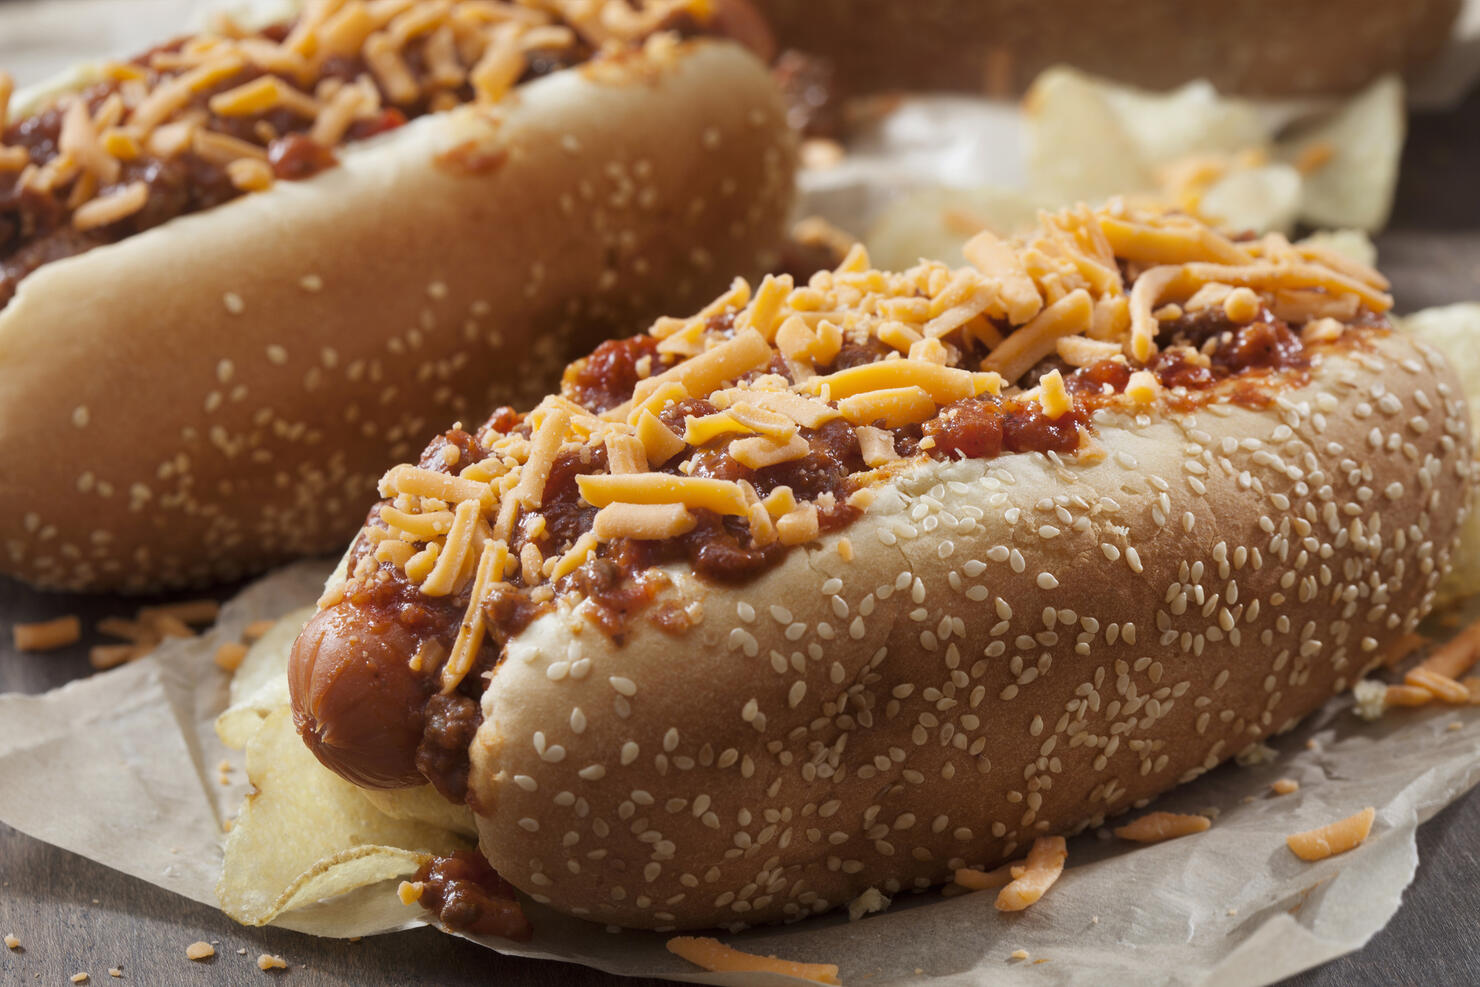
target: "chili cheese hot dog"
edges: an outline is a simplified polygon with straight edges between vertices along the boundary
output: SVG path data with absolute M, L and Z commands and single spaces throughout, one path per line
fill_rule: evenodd
M 901 274 L 871 270 L 861 248 L 805 286 L 780 277 L 735 287 L 691 319 L 660 319 L 647 335 L 605 344 L 566 372 L 562 389 L 524 416 L 505 409 L 476 431 L 452 430 L 381 480 L 383 496 L 293 651 L 290 678 L 296 723 L 321 762 L 362 786 L 389 790 L 429 784 L 475 813 L 483 854 L 503 877 L 538 901 L 608 924 L 676 928 L 787 920 L 843 904 L 866 889 L 919 889 L 1020 854 L 1037 837 L 1097 825 L 1290 726 L 1373 667 L 1429 610 L 1469 497 L 1470 425 L 1458 382 L 1439 354 L 1390 329 L 1382 276 L 1329 252 L 1279 238 L 1233 240 L 1190 219 L 1112 207 L 1048 215 L 1038 232 L 1009 244 L 984 234 L 967 247 L 968 269 L 927 262 Z
M 761 270 L 779 237 L 792 197 L 792 140 L 764 64 L 722 35 L 737 18 L 711 19 L 711 4 L 681 0 L 570 2 L 563 0 L 312 0 L 295 19 L 250 30 L 229 22 L 125 62 L 94 67 L 69 89 L 14 100 L 0 79 L 0 555 L 0 570 L 51 588 L 138 589 L 219 579 L 344 542 L 347 518 L 372 499 L 375 480 L 388 464 L 413 454 L 428 425 L 546 390 L 568 358 L 616 331 L 629 332 L 679 298 L 698 305 L 738 269 Z M 755 37 L 754 23 L 742 19 L 734 33 Z

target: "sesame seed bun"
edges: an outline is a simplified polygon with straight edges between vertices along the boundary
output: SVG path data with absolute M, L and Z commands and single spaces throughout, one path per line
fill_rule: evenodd
M 991 866 L 1023 853 L 1037 836 L 1092 827 L 1284 730 L 1354 682 L 1429 611 L 1470 491 L 1469 420 L 1455 375 L 1435 352 L 1400 334 L 1373 333 L 1364 344 L 1318 356 L 1309 383 L 1285 390 L 1263 411 L 1226 400 L 1190 411 L 1098 412 L 1094 429 L 1103 457 L 1014 454 L 996 459 L 917 463 L 890 479 L 863 517 L 740 588 L 716 586 L 674 569 L 676 599 L 704 615 L 681 639 L 640 624 L 618 645 L 564 604 L 512 638 L 483 698 L 484 721 L 473 744 L 471 786 L 483 852 L 502 876 L 541 902 L 596 921 L 634 927 L 681 928 L 788 920 L 841 905 L 871 886 L 890 892 L 939 884 L 960 866 Z
M 998 95 L 1024 91 L 1041 70 L 1064 63 L 1134 84 L 1163 89 L 1195 79 L 1207 79 L 1220 91 L 1262 96 L 1333 94 L 1354 91 L 1384 73 L 1418 68 L 1447 42 L 1461 5 L 1459 0 L 1414 0 L 1400 5 L 1379 0 L 1276 0 L 1200 5 L 1195 18 L 1187 18 L 1185 5 L 1170 0 L 1041 0 L 1035 4 L 1011 0 L 926 0 L 905 4 L 882 0 L 755 0 L 771 21 L 779 44 L 831 57 L 846 91 L 874 91 L 898 88 L 985 91 Z
M 794 144 L 765 66 L 733 43 L 696 40 L 556 73 L 523 86 L 496 108 L 464 106 L 343 150 L 340 166 L 48 265 L 26 278 L 0 319 L 0 571 L 51 589 L 135 591 L 225 580 L 294 556 L 337 550 L 357 527 L 383 468 L 420 450 L 431 430 L 455 418 L 482 419 L 496 405 L 544 393 L 569 358 L 609 335 L 636 332 L 656 313 L 698 305 L 736 274 L 768 267 L 793 198 Z

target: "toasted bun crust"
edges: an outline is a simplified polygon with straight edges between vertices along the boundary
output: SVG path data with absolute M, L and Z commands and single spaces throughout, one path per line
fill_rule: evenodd
M 1384 73 L 1418 67 L 1446 42 L 1460 7 L 1460 0 L 1412 0 L 1402 5 L 1375 0 L 1265 0 L 1199 5 L 1194 18 L 1176 0 L 1040 0 L 1034 4 L 1007 0 L 918 0 L 909 4 L 881 0 L 755 0 L 770 18 L 780 45 L 820 53 L 834 59 L 848 92 L 896 88 L 982 90 L 1001 95 L 1025 90 L 1039 71 L 1061 62 L 1137 85 L 1164 88 L 1205 77 L 1221 91 L 1269 97 L 1350 92 Z
M 1470 425 L 1457 380 L 1437 354 L 1401 335 L 1382 335 L 1313 366 L 1311 380 L 1260 411 L 1230 402 L 1136 418 L 1106 410 L 1096 420 L 1099 461 L 1028 454 L 914 466 L 886 483 L 864 518 L 737 590 L 674 573 L 682 599 L 701 603 L 704 620 L 680 640 L 644 625 L 618 646 L 567 608 L 543 617 L 511 641 L 483 699 L 485 720 L 472 747 L 472 787 L 483 851 L 502 875 L 543 903 L 598 921 L 636 927 L 680 928 L 793 919 L 836 906 L 874 885 L 890 892 L 943 882 L 956 867 L 994 864 L 1024 852 L 1036 836 L 1088 827 L 1201 773 L 1296 721 L 1353 683 L 1428 612 L 1469 497 Z
M 699 41 L 561 72 L 525 85 L 495 111 L 465 106 L 344 151 L 340 166 L 39 269 L 0 316 L 0 571 L 50 589 L 131 591 L 231 578 L 292 556 L 335 550 L 353 533 L 383 468 L 419 451 L 430 428 L 545 392 L 569 357 L 609 335 L 635 332 L 661 310 L 682 310 L 712 296 L 733 274 L 763 270 L 791 205 L 794 149 L 766 67 L 733 43 Z

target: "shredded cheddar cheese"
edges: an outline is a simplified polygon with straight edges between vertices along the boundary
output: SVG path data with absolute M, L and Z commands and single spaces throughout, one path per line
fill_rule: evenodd
M 1042 216 L 1039 230 L 1009 241 L 984 233 L 967 246 L 968 268 L 927 261 L 900 273 L 873 270 L 863 246 L 853 245 L 844 263 L 797 286 L 789 276 L 766 276 L 754 290 L 742 279 L 689 318 L 662 318 L 631 345 L 631 396 L 614 395 L 601 362 L 577 363 L 560 390 L 511 423 L 490 424 L 476 437 L 482 451 L 468 463 L 451 443 L 423 465 L 402 464 L 386 472 L 364 564 L 396 568 L 425 595 L 468 600 L 466 614 L 443 671 L 443 689 L 453 689 L 474 666 L 485 635 L 483 609 L 492 595 L 515 589 L 547 602 L 593 559 L 631 557 L 615 541 L 662 541 L 720 529 L 747 549 L 811 545 L 874 506 L 877 486 L 928 455 L 970 455 L 975 438 L 992 454 L 989 428 L 1010 416 L 1060 422 L 1056 434 L 1087 465 L 1106 455 L 1093 440 L 1095 408 L 1108 407 L 1139 413 L 1179 396 L 1180 387 L 1159 374 L 1159 346 L 1190 367 L 1209 368 L 1213 355 L 1167 332 L 1161 321 L 1207 310 L 1233 326 L 1273 317 L 1281 293 L 1308 291 L 1381 314 L 1389 304 L 1380 277 L 1350 262 L 1330 263 L 1275 236 L 1236 242 L 1192 220 L 1115 203 L 1097 211 L 1082 207 Z M 1025 908 L 1048 888 L 1063 867 L 1062 842 L 1038 840 L 1022 869 L 1002 881 L 1001 909 Z M 1399 690 L 1456 703 L 1471 693 L 1459 680 L 1480 651 L 1480 629 L 1472 646 L 1436 655 Z M 399 53 L 406 37 L 432 37 L 444 24 L 419 12 L 414 19 L 334 24 L 346 39 L 363 29 L 389 54 Z M 1153 814 L 1120 828 L 1127 839 L 1162 839 L 1206 829 L 1207 819 Z M 269 99 L 277 90 L 267 85 L 223 90 L 226 106 Z M 355 84 L 313 94 L 323 119 Z M 1108 367 L 1070 380 L 1057 359 L 1072 368 Z M 305 42 L 292 50 L 311 63 L 316 49 Z M 839 557 L 853 558 L 852 543 L 839 536 Z M 600 387 L 586 391 L 587 369 Z
M 626 538 L 660 540 L 678 536 L 692 530 L 696 523 L 693 515 L 683 504 L 637 504 L 616 502 L 609 504 L 598 512 L 594 520 L 593 530 L 597 539 L 604 541 Z
M 1203 832 L 1210 828 L 1211 823 L 1207 816 L 1164 812 L 1154 812 L 1114 829 L 1114 834 L 1119 838 L 1141 843 L 1155 843 Z
M 1055 883 L 1062 872 L 1067 855 L 1066 843 L 1063 837 L 1037 837 L 1021 870 L 1013 869 L 1013 880 L 1002 889 L 995 902 L 996 908 L 1002 911 L 1020 911 L 1035 903 Z
M 738 484 L 724 480 L 676 476 L 658 473 L 619 476 L 605 475 L 581 475 L 576 480 L 583 499 L 594 506 L 603 507 L 619 502 L 641 504 L 681 503 L 691 508 L 703 508 L 722 514 L 745 516 L 747 512 L 744 496 Z
M 687 12 L 706 22 L 714 13 L 708 0 L 519 0 L 491 3 L 484 0 L 347 0 L 307 3 L 282 40 L 274 33 L 244 31 L 228 17 L 216 17 L 206 31 L 149 53 L 137 63 L 107 63 L 101 74 L 118 85 L 93 115 L 81 94 L 67 91 L 55 97 L 64 114 L 56 155 L 26 186 L 41 191 L 64 189 L 75 227 L 85 231 L 123 219 L 142 208 L 131 185 L 126 196 L 114 190 L 122 165 L 145 150 L 167 159 L 188 150 L 226 170 L 240 192 L 262 191 L 273 184 L 265 147 L 275 135 L 268 115 L 285 111 L 306 124 L 308 136 L 324 148 L 335 148 L 359 121 L 375 122 L 384 97 L 404 109 L 418 106 L 438 112 L 468 101 L 487 104 L 502 100 L 524 75 L 530 50 L 569 49 L 582 40 L 598 53 L 655 41 L 677 14 Z M 260 144 L 229 135 L 217 122 L 256 117 L 269 126 Z M 0 146 L 0 172 L 25 170 L 32 154 L 26 148 Z M 13 82 L 0 75 L 0 134 L 7 129 Z M 353 83 L 340 80 L 344 60 L 362 59 L 369 72 Z
M 706 970 L 717 972 L 756 973 L 772 973 L 832 985 L 840 984 L 837 965 L 802 963 L 755 955 L 736 950 L 708 937 L 674 937 L 666 943 L 668 951 Z
M 1318 861 L 1334 855 L 1346 852 L 1361 844 L 1368 836 L 1375 818 L 1375 808 L 1368 807 L 1349 817 L 1308 831 L 1293 834 L 1287 837 L 1287 843 L 1292 852 L 1301 859 L 1310 862 Z

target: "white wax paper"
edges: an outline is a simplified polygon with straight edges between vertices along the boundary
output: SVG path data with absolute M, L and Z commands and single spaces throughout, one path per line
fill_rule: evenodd
M 798 960 L 839 963 L 844 984 L 1096 984 L 1133 979 L 1140 984 L 1232 985 L 1269 983 L 1359 947 L 1392 917 L 1417 866 L 1415 828 L 1480 780 L 1480 706 L 1395 710 L 1375 724 L 1356 719 L 1343 696 L 1292 733 L 1275 741 L 1276 758 L 1256 767 L 1227 766 L 1157 801 L 1158 810 L 1217 813 L 1209 832 L 1142 849 L 1089 834 L 1070 841 L 1069 869 L 1043 900 L 1021 914 L 998 913 L 990 892 L 945 899 L 937 893 L 898 896 L 891 910 L 850 923 L 844 913 L 722 938 L 740 949 Z M 255 584 L 224 608 L 219 625 L 198 639 L 169 642 L 146 659 L 38 696 L 0 695 L 0 821 L 35 837 L 199 902 L 214 904 L 223 826 L 245 795 L 241 755 L 219 743 L 212 722 L 225 705 L 229 678 L 210 661 L 218 642 L 237 640 L 248 622 L 311 604 L 333 564 L 313 561 L 285 569 Z M 927 185 L 1022 185 L 1021 122 L 1013 107 L 954 97 L 920 102 L 917 111 L 892 117 L 836 170 L 810 178 L 806 208 L 861 232 L 886 194 Z M 34 83 L 82 58 L 138 50 L 198 19 L 199 0 L 30 0 L 0 7 L 0 62 Z M 660 934 L 616 933 L 531 905 L 536 934 L 532 943 L 484 942 L 500 952 L 578 962 L 612 972 L 720 984 L 783 982 L 788 978 L 706 974 L 667 953 Z M 279 924 L 323 936 L 363 935 L 421 925 L 421 912 L 404 907 L 384 885 L 285 915 Z M 1368 804 L 1379 810 L 1372 835 L 1361 848 L 1318 864 L 1301 863 L 1285 848 L 1285 835 L 1348 816 Z M 1455 102 L 1474 78 L 1480 3 L 1470 2 L 1456 44 L 1411 97 L 1431 106 Z M 1267 786 L 1281 776 L 1302 783 L 1295 795 L 1273 796 Z M 229 787 L 218 782 L 222 760 L 235 764 Z
M 1144 848 L 1087 834 L 1070 842 L 1069 869 L 1041 901 L 1021 914 L 998 913 L 990 892 L 945 899 L 935 892 L 898 896 L 891 910 L 850 923 L 844 914 L 723 937 L 737 948 L 799 960 L 839 963 L 844 983 L 919 984 L 1097 984 L 1130 977 L 1149 985 L 1265 984 L 1359 947 L 1392 917 L 1417 866 L 1415 828 L 1480 780 L 1480 706 L 1394 710 L 1375 724 L 1357 719 L 1342 696 L 1292 733 L 1275 741 L 1272 761 L 1252 767 L 1227 766 L 1157 801 L 1158 810 L 1215 813 L 1213 828 L 1202 834 Z M 144 660 L 36 696 L 0 695 L 0 822 L 201 903 L 214 904 L 223 823 L 241 801 L 242 786 L 223 787 L 217 780 L 222 759 L 238 766 L 230 777 L 244 779 L 240 755 L 221 746 L 212 722 L 225 703 L 229 678 L 210 661 L 218 642 L 238 639 L 247 622 L 286 613 L 313 601 L 331 564 L 302 563 L 263 579 L 226 605 L 218 626 L 198 639 L 172 641 Z M 721 984 L 764 982 L 732 975 L 703 974 L 666 952 L 661 934 L 616 933 L 530 905 L 536 938 L 525 945 L 490 939 L 482 943 L 501 952 L 582 963 L 612 972 Z M 344 937 L 404 929 L 423 922 L 420 910 L 403 907 L 387 884 L 285 915 L 278 924 L 319 935 Z M 1345 817 L 1369 804 L 1379 809 L 1372 836 L 1355 851 L 1314 864 L 1301 863 L 1285 846 L 1286 835 Z M 1268 784 L 1281 776 L 1300 781 L 1298 793 L 1275 797 Z M 1472 603 L 1462 619 L 1480 616 L 1480 603 Z

